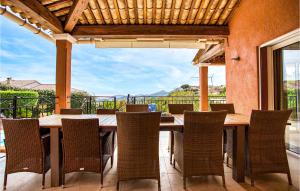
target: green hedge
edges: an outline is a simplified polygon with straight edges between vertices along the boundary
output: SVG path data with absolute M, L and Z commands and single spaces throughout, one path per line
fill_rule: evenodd
M 38 100 L 39 95 L 38 92 L 32 91 L 21 91 L 11 90 L 8 90 L 4 91 L 0 91 L 0 98 L 3 99 L 10 99 L 8 100 L 1 100 L 0 104 L 0 108 L 11 108 L 13 103 L 13 100 L 14 96 L 21 97 L 24 99 L 17 99 L 17 107 L 21 109 L 16 110 L 18 111 L 17 112 L 18 117 L 31 117 L 32 115 L 32 109 L 30 108 L 35 108 L 37 106 Z M 7 116 L 11 115 L 12 111 L 13 110 L 5 110 L 4 113 Z M 29 108 L 30 109 L 27 109 L 25 108 Z

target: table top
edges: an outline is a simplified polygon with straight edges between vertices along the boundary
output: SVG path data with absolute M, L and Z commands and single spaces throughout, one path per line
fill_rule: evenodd
M 61 119 L 64 118 L 75 119 L 79 119 L 98 118 L 99 120 L 99 127 L 103 129 L 104 131 L 106 130 L 111 131 L 116 130 L 117 126 L 116 115 L 98 115 L 94 114 L 72 115 L 63 115 L 55 114 L 48 116 L 39 118 L 40 126 L 40 127 L 45 128 L 61 128 L 62 126 Z M 249 123 L 250 117 L 245 115 L 239 114 L 227 114 L 224 124 L 224 127 L 241 126 L 245 126 L 249 125 Z M 163 131 L 168 131 L 172 130 L 174 131 L 178 130 L 182 130 L 184 122 L 183 117 L 183 115 L 173 115 L 175 119 L 174 122 L 161 122 L 160 125 L 160 129 Z

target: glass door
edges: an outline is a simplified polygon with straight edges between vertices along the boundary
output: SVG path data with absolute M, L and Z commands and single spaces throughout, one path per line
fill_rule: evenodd
M 286 129 L 286 141 L 287 149 L 300 155 L 300 42 L 294 43 L 276 50 L 273 53 L 274 66 L 275 78 L 275 109 L 290 109 L 293 111 L 290 119 L 291 125 L 288 125 Z

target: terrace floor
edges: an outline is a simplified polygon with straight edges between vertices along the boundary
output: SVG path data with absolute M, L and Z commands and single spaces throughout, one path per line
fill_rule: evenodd
M 288 155 L 289 163 L 294 186 L 289 186 L 288 184 L 286 175 L 278 174 L 272 174 L 260 176 L 255 182 L 255 187 L 250 187 L 250 181 L 247 177 L 245 183 L 239 184 L 232 179 L 231 168 L 225 167 L 225 173 L 227 189 L 229 191 L 242 191 L 246 190 L 253 191 L 295 191 L 300 190 L 300 158 L 297 156 L 289 152 Z M 107 168 L 105 177 L 104 178 L 104 187 L 100 190 L 100 175 L 92 173 L 71 173 L 66 175 L 66 184 L 64 189 L 59 187 L 55 188 L 50 188 L 50 174 L 48 171 L 46 178 L 46 190 L 52 191 L 56 190 L 77 191 L 91 191 L 95 190 L 112 191 L 116 190 L 116 180 L 117 176 L 116 165 L 116 161 L 112 169 Z M 161 191 L 183 191 L 181 174 L 170 165 L 168 151 L 167 152 L 168 132 L 162 132 L 160 140 L 160 158 L 161 180 Z M 41 190 L 41 175 L 30 173 L 16 173 L 8 176 L 8 181 L 7 190 L 20 191 L 30 191 Z M 207 191 L 214 190 L 225 190 L 222 186 L 222 182 L 221 177 L 213 176 L 206 177 L 201 177 L 188 179 L 187 184 L 187 190 L 193 191 L 203 190 Z M 141 191 L 143 190 L 148 191 L 157 190 L 157 181 L 153 180 L 137 180 L 135 181 L 121 182 L 120 189 L 122 191 L 136 190 Z M 0 160 L 0 188 L 2 188 L 5 163 L 5 157 Z

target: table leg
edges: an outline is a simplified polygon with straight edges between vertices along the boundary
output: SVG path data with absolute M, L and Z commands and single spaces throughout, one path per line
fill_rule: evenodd
M 239 127 L 235 127 L 233 131 L 233 162 L 232 175 L 233 179 L 237 182 L 244 182 L 245 180 L 245 126 L 237 126 Z
M 51 187 L 56 187 L 61 185 L 61 172 L 60 153 L 60 140 L 59 135 L 60 129 L 58 128 L 51 128 L 50 133 L 50 152 L 51 170 Z

